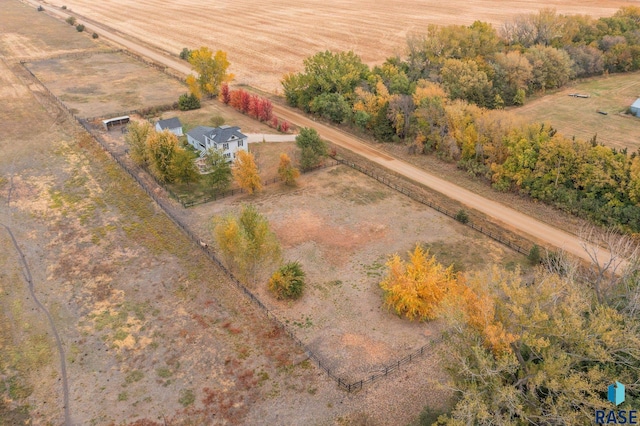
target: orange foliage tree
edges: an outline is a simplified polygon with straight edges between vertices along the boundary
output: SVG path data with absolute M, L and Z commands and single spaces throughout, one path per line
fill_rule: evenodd
M 280 153 L 280 161 L 278 169 L 278 174 L 282 182 L 288 185 L 294 185 L 296 180 L 300 175 L 299 170 L 292 165 L 290 157 L 285 153 Z
M 398 255 L 394 255 L 387 263 L 389 270 L 387 275 L 380 285 L 385 293 L 385 304 L 399 315 L 405 316 L 411 320 L 431 320 L 437 317 L 441 303 L 445 297 L 457 284 L 457 275 L 453 270 L 453 266 L 446 268 L 436 260 L 434 256 L 429 256 L 429 252 L 417 245 L 413 252 L 409 253 L 410 258 L 408 262 L 404 262 Z

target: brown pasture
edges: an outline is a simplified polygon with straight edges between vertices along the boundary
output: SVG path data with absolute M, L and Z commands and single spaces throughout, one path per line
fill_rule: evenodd
M 545 8 L 555 8 L 559 13 L 574 14 L 586 14 L 598 17 L 611 15 L 622 6 L 637 5 L 637 1 L 601 0 L 523 0 L 516 1 L 480 0 L 471 2 L 464 0 L 453 0 L 446 2 L 435 0 L 355 0 L 347 2 L 339 0 L 311 0 L 303 2 L 292 0 L 267 1 L 263 0 L 222 0 L 213 2 L 200 0 L 180 0 L 169 2 L 158 0 L 132 1 L 120 0 L 97 2 L 93 0 L 57 0 L 52 3 L 58 7 L 64 4 L 75 12 L 175 55 L 184 47 L 193 48 L 205 46 L 227 52 L 238 83 L 245 83 L 271 91 L 280 89 L 279 82 L 283 74 L 301 69 L 302 59 L 322 50 L 354 50 L 369 64 L 380 63 L 390 56 L 402 53 L 407 35 L 422 31 L 430 24 L 460 24 L 469 25 L 477 19 L 499 25 L 512 16 Z

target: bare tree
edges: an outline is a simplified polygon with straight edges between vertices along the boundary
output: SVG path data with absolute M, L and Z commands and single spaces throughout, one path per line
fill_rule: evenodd
M 593 226 L 584 226 L 580 232 L 581 244 L 590 259 L 591 263 L 585 278 L 593 287 L 599 302 L 609 304 L 617 308 L 622 308 L 621 304 L 626 304 L 625 310 L 635 313 L 640 309 L 640 255 L 640 247 L 637 242 L 627 235 L 622 235 L 612 228 L 602 230 Z

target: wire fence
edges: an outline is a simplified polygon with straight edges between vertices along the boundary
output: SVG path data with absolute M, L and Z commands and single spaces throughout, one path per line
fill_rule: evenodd
M 452 218 L 457 220 L 458 212 L 452 212 L 426 199 L 422 196 L 412 191 L 407 188 L 396 183 L 385 177 L 378 174 L 373 171 L 351 161 L 347 161 L 342 159 L 336 159 L 339 163 L 352 168 L 375 179 L 386 186 L 399 192 L 416 201 Z M 460 222 L 504 245 L 524 255 L 528 255 L 530 250 L 510 240 L 499 234 L 488 229 L 470 222 Z

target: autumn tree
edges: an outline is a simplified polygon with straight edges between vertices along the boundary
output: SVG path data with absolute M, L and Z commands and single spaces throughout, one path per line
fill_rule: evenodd
M 167 130 L 160 132 L 151 132 L 147 139 L 147 146 L 149 161 L 149 171 L 161 182 L 166 182 L 170 183 L 175 180 L 173 164 L 177 152 L 183 148 L 179 147 L 179 142 L 175 134 Z
M 289 262 L 280 267 L 271 277 L 268 283 L 268 288 L 277 299 L 298 299 L 302 294 L 305 283 L 305 274 L 301 267 L 300 263 L 296 261 L 297 262 Z
M 217 194 L 227 190 L 231 182 L 232 174 L 231 166 L 221 151 L 214 148 L 209 148 L 206 152 L 203 158 L 206 166 L 206 173 L 205 178 L 210 186 L 214 189 Z
M 564 278 L 540 269 L 531 280 L 524 280 L 519 271 L 509 272 L 495 267 L 468 277 L 467 289 L 479 298 L 462 303 L 463 309 L 445 309 L 451 325 L 441 348 L 442 359 L 451 377 L 450 387 L 456 389 L 457 401 L 450 415 L 439 418 L 439 425 L 483 424 L 592 424 L 594 410 L 610 406 L 606 399 L 606 387 L 616 380 L 630 384 L 636 383 L 640 366 L 640 331 L 638 317 L 626 312 L 624 302 L 613 305 L 598 302 L 593 292 L 578 279 Z M 632 406 L 639 393 L 633 385 L 627 391 L 628 406 Z
M 169 167 L 169 173 L 173 181 L 189 185 L 194 182 L 198 181 L 200 177 L 200 174 L 194 161 L 196 156 L 193 152 L 178 146 L 175 151 Z
M 224 103 L 225 104 L 229 104 L 231 99 L 230 96 L 230 89 L 228 83 L 224 82 L 221 86 L 220 91 L 220 101 Z
M 194 50 L 190 53 L 188 60 L 198 76 L 189 75 L 187 79 L 187 83 L 191 91 L 191 93 L 198 97 L 205 95 L 209 97 L 213 97 L 217 95 L 222 84 L 230 81 L 234 78 L 233 74 L 228 74 L 227 70 L 230 64 L 227 59 L 227 54 L 219 49 L 215 54 L 207 47 L 201 47 L 200 49 Z
M 301 150 L 301 167 L 304 172 L 318 166 L 327 155 L 328 151 L 327 145 L 320 137 L 316 130 L 311 128 L 302 128 L 296 138 L 296 144 Z
M 409 319 L 428 320 L 435 319 L 438 314 L 441 303 L 447 294 L 456 284 L 457 277 L 453 270 L 453 266 L 446 268 L 437 261 L 434 256 L 429 256 L 429 252 L 417 245 L 413 252 L 409 254 L 409 261 L 405 262 L 396 254 L 387 262 L 388 274 L 380 284 L 384 292 L 385 305 L 400 315 Z
M 278 169 L 278 174 L 282 182 L 290 186 L 295 185 L 296 181 L 300 174 L 299 170 L 293 166 L 290 157 L 285 153 L 280 153 L 280 161 Z
M 231 215 L 221 219 L 215 219 L 214 234 L 216 241 L 228 267 L 237 272 L 245 283 L 254 283 L 260 272 L 270 265 L 279 261 L 281 250 L 276 236 L 270 228 L 268 220 L 251 205 L 244 205 L 238 217 Z
M 245 190 L 250 194 L 262 191 L 262 185 L 255 160 L 253 154 L 243 150 L 239 150 L 232 169 L 233 176 L 239 187 Z
M 140 166 L 148 166 L 149 160 L 147 146 L 147 138 L 154 130 L 151 124 L 146 121 L 142 122 L 132 121 L 127 126 L 127 132 L 125 136 L 125 140 L 128 146 L 129 154 L 134 162 Z

